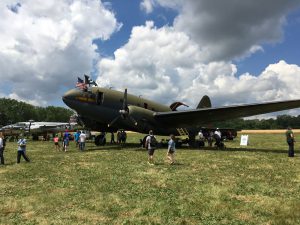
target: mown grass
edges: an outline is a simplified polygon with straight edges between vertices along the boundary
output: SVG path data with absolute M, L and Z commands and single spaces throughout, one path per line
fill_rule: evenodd
M 177 164 L 171 166 L 164 162 L 166 149 L 160 149 L 155 152 L 156 166 L 147 165 L 147 153 L 136 145 L 130 144 L 122 148 L 115 146 L 95 147 L 92 143 L 88 143 L 86 152 L 80 152 L 75 148 L 75 144 L 71 143 L 70 151 L 66 153 L 55 151 L 52 143 L 46 142 L 29 142 L 27 152 L 32 162 L 16 164 L 16 143 L 8 143 L 5 156 L 7 166 L 0 166 L 0 224 L 7 224 L 300 224 L 300 158 L 297 153 L 295 158 L 287 158 L 287 148 L 283 134 L 265 134 L 261 135 L 250 134 L 250 145 L 246 148 L 239 148 L 239 138 L 232 142 L 226 142 L 227 149 L 222 151 L 213 149 L 198 150 L 178 149 L 176 154 Z M 138 134 L 129 134 L 129 142 L 136 141 L 142 136 Z

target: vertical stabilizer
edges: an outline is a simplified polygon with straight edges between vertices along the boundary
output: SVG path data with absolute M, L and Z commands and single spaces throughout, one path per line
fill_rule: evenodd
M 207 95 L 204 95 L 200 101 L 197 107 L 196 107 L 197 109 L 206 108 L 210 108 L 212 107 L 210 99 Z

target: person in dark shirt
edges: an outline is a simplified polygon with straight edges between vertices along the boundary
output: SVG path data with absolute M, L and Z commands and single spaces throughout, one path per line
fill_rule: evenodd
M 288 154 L 289 157 L 294 157 L 294 143 L 295 141 L 293 132 L 291 127 L 288 127 L 286 133 L 286 137 L 287 143 L 289 147 Z
M 0 166 L 1 164 L 4 165 L 4 153 L 5 143 L 5 139 L 2 133 L 0 133 Z

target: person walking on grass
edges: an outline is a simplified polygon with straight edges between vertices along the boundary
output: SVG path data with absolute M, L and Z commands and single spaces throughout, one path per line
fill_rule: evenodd
M 0 133 L 0 165 L 4 165 L 4 153 L 5 141 L 4 137 L 2 133 Z
M 56 134 L 54 138 L 53 139 L 55 147 L 56 148 L 54 149 L 59 151 L 60 147 L 59 142 L 59 138 L 57 134 Z
M 24 159 L 28 162 L 30 162 L 30 160 L 26 154 L 26 140 L 23 136 L 23 134 L 20 134 L 20 138 L 17 143 L 18 144 L 17 157 L 17 163 L 20 163 L 21 156 L 23 156 Z
M 171 138 L 168 143 L 167 160 L 168 158 L 169 162 L 171 165 L 175 163 L 175 150 L 176 152 L 175 143 L 175 137 L 172 133 L 170 136 L 170 138 Z
M 66 130 L 63 137 L 63 149 L 66 153 L 67 150 L 68 145 L 69 147 L 69 134 L 68 130 Z
M 79 136 L 80 142 L 79 141 L 80 150 L 83 151 L 84 151 L 85 147 L 86 137 L 86 135 L 84 131 L 83 130 Z
M 154 165 L 154 153 L 157 145 L 157 141 L 154 135 L 153 136 L 153 132 L 151 129 L 149 132 L 149 136 L 147 136 L 145 145 L 148 151 L 148 162 L 150 165 Z
M 287 143 L 289 147 L 288 153 L 288 157 L 294 157 L 294 143 L 295 141 L 293 132 L 291 127 L 288 127 L 286 133 L 286 137 Z

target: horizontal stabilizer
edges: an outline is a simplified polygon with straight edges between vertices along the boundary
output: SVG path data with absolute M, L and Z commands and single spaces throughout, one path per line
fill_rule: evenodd
M 176 111 L 178 107 L 183 105 L 184 106 L 189 107 L 189 106 L 181 102 L 175 102 L 170 105 L 170 108 L 172 111 Z
M 210 108 L 212 107 L 210 99 L 207 95 L 204 95 L 200 101 L 197 107 L 196 107 L 197 109 L 206 108 Z

